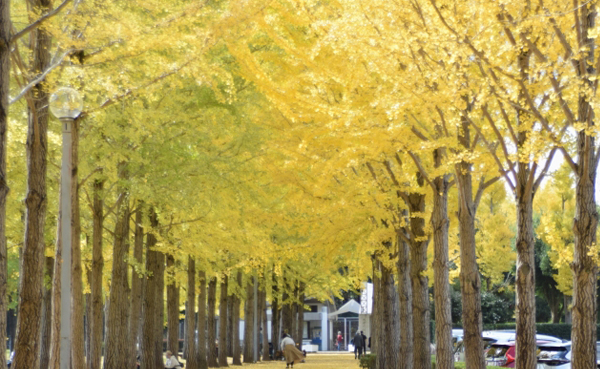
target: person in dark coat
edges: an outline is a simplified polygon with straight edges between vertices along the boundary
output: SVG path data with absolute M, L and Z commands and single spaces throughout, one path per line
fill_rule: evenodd
M 363 337 L 361 333 L 357 331 L 356 335 L 355 335 L 353 340 L 355 349 L 354 350 L 355 355 L 355 359 L 360 359 L 362 355 L 364 346 L 364 341 Z
M 363 331 L 360 331 L 360 333 L 363 339 L 363 352 L 366 356 L 367 352 L 367 337 L 368 336 L 364 335 Z

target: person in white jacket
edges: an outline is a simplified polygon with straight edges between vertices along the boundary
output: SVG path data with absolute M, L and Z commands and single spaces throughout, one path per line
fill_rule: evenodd
M 173 355 L 171 351 L 167 351 L 166 354 L 167 359 L 165 363 L 165 369 L 182 369 L 182 367 L 175 356 Z

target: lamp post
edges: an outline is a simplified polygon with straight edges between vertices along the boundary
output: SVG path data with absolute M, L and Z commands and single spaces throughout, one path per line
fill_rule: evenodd
M 72 159 L 71 146 L 72 142 L 71 133 L 74 120 L 81 113 L 83 106 L 83 101 L 79 93 L 74 89 L 65 87 L 57 90 L 49 99 L 49 108 L 52 114 L 61 121 L 63 138 L 61 172 L 60 201 L 60 231 L 62 250 L 61 285 L 61 314 L 60 337 L 60 369 L 69 369 L 71 360 L 71 241 L 71 177 Z

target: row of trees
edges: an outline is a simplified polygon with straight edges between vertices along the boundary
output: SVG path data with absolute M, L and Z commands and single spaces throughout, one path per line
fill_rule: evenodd
M 489 283 L 499 282 L 512 265 L 510 220 L 515 219 L 517 367 L 535 369 L 535 247 L 533 215 L 535 194 L 544 190 L 541 222 L 537 232 L 551 248 L 548 256 L 561 291 L 573 295 L 573 368 L 595 368 L 597 270 L 595 180 L 600 152 L 595 144 L 596 62 L 595 2 L 491 2 L 444 0 L 370 1 L 219 1 L 215 2 L 149 1 L 135 5 L 118 2 L 65 1 L 60 4 L 34 0 L 3 5 L 1 14 L 0 77 L 0 241 L 0 283 L 18 314 L 14 368 L 56 366 L 60 286 L 60 240 L 56 238 L 59 139 L 47 113 L 47 94 L 64 81 L 85 90 L 86 110 L 78 120 L 74 136 L 73 201 L 73 268 L 73 367 L 97 366 L 101 351 L 102 311 L 106 310 L 105 368 L 130 366 L 136 336 L 140 339 L 143 368 L 158 367 L 166 285 L 168 304 L 186 300 L 192 314 L 198 297 L 199 327 L 204 301 L 202 283 L 206 283 L 208 332 L 212 332 L 219 283 L 222 316 L 231 296 L 239 296 L 251 307 L 254 297 L 240 291 L 258 279 L 266 300 L 289 321 L 288 305 L 305 294 L 325 299 L 340 289 L 357 288 L 368 275 L 375 282 L 375 317 L 373 341 L 379 368 L 429 368 L 429 286 L 434 285 L 438 368 L 452 368 L 450 281 L 460 279 L 467 367 L 483 368 L 481 276 Z M 214 343 L 209 335 L 207 344 L 186 348 L 191 362 Z M 549 183 L 542 183 L 558 158 L 567 163 Z M 5 332 L 4 312 L 8 300 L 0 304 L 0 332 Z M 177 286 L 186 286 L 185 300 L 178 297 Z M 166 315 L 173 324 L 176 308 L 170 307 Z M 84 321 L 89 321 L 89 339 L 84 340 Z M 10 275 L 19 277 L 19 286 L 8 284 Z M 15 97 L 8 116 L 9 94 Z M 515 201 L 504 201 L 508 190 Z M 113 333 L 128 326 L 127 334 Z

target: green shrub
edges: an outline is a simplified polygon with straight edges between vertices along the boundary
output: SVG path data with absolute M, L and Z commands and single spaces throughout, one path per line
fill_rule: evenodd
M 359 364 L 361 368 L 368 369 L 376 369 L 376 354 L 364 354 L 361 358 Z

